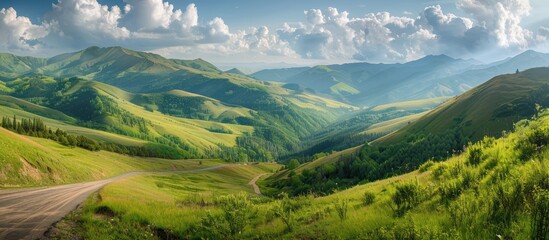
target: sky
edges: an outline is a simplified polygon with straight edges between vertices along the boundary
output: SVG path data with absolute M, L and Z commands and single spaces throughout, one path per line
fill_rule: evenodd
M 530 49 L 549 53 L 549 1 L 543 0 L 406 0 L 361 0 L 279 0 L 275 1 L 243 0 L 222 1 L 214 0 L 32 0 L 0 0 L 0 51 L 21 55 L 48 57 L 63 53 L 76 51 L 91 46 L 120 46 L 132 49 L 157 53 L 169 58 L 190 59 L 201 58 L 222 66 L 268 66 L 329 64 L 361 61 L 390 63 L 411 61 L 429 55 L 445 54 L 455 58 L 472 58 L 487 62 L 502 59 Z

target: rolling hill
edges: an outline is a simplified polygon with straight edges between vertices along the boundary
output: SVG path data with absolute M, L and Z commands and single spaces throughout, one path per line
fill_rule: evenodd
M 549 68 L 535 68 L 518 73 L 498 76 L 477 87 L 472 89 L 457 97 L 452 98 L 433 110 L 424 114 L 395 132 L 380 138 L 362 147 L 347 149 L 315 160 L 296 169 L 294 173 L 298 181 L 285 174 L 271 179 L 269 186 L 299 194 L 314 189 L 320 192 L 330 191 L 338 186 L 351 186 L 362 181 L 372 181 L 389 177 L 415 170 L 422 164 L 429 160 L 436 161 L 443 161 L 456 154 L 460 154 L 468 144 L 492 137 L 499 137 L 504 136 L 503 131 L 512 131 L 519 120 L 534 118 L 539 110 L 549 107 Z M 372 125 L 373 129 L 386 127 L 392 124 L 402 124 L 402 120 L 397 118 L 386 122 Z M 300 180 L 309 187 L 299 188 Z M 319 181 L 318 176 L 323 177 L 324 181 Z M 289 180 L 283 181 L 284 177 Z
M 377 140 L 375 144 L 386 144 L 398 142 L 408 134 L 415 134 L 440 133 L 449 129 L 459 128 L 467 138 L 475 142 L 486 136 L 501 136 L 503 130 L 512 130 L 514 123 L 521 119 L 529 118 L 536 113 L 536 104 L 545 107 L 549 106 L 549 68 L 536 68 L 515 74 L 510 74 L 498 76 L 479 86 L 470 90 L 459 96 L 451 99 L 412 124 L 392 134 Z
M 256 160 L 270 160 L 302 149 L 300 140 L 336 120 L 339 116 L 355 110 L 354 106 L 315 95 L 286 88 L 279 84 L 256 80 L 243 74 L 222 72 L 213 65 L 201 59 L 191 60 L 167 59 L 155 54 L 134 51 L 119 47 L 102 48 L 91 47 L 81 51 L 59 55 L 48 59 L 36 60 L 36 64 L 30 60 L 23 67 L 15 64 L 17 56 L 6 54 L 5 65 L 10 67 L 5 69 L 12 77 L 3 80 L 0 89 L 3 94 L 13 97 L 3 105 L 49 118 L 53 118 L 51 112 L 58 111 L 60 116 L 68 116 L 70 120 L 57 119 L 66 124 L 99 130 L 143 141 L 175 145 L 198 156 L 206 155 L 236 160 L 246 157 Z M 41 107 L 46 107 L 47 111 L 37 111 Z

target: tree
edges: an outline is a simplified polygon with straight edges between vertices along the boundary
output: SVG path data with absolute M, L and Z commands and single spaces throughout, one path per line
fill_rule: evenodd
M 299 168 L 300 162 L 296 159 L 291 159 L 288 165 L 288 169 L 291 170 L 293 170 L 297 168 L 298 166 Z

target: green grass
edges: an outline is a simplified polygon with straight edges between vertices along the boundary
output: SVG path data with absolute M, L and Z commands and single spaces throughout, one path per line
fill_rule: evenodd
M 416 100 L 399 102 L 395 103 L 392 103 L 381 105 L 376 106 L 371 109 L 373 111 L 381 111 L 386 110 L 390 108 L 395 108 L 405 110 L 409 110 L 421 108 L 433 108 L 439 105 L 449 99 L 451 97 L 437 97 L 435 98 L 431 98 Z
M 87 239 L 102 239 L 133 238 L 122 234 L 128 232 L 140 235 L 151 229 L 143 226 L 154 226 L 154 229 L 164 229 L 179 236 L 183 236 L 205 215 L 207 210 L 216 211 L 213 200 L 218 196 L 243 192 L 251 196 L 256 196 L 252 188 L 248 183 L 252 178 L 258 175 L 272 172 L 278 168 L 278 164 L 267 164 L 263 163 L 251 165 L 235 165 L 209 171 L 180 174 L 154 174 L 137 176 L 124 179 L 108 185 L 97 193 L 99 197 L 89 198 L 79 218 L 83 220 L 84 232 L 79 233 Z M 107 216 L 97 209 L 109 209 L 115 216 Z M 153 238 L 149 234 L 146 238 Z
M 489 239 L 499 235 L 506 239 L 529 239 L 533 226 L 540 223 L 533 219 L 533 209 L 541 209 L 549 203 L 549 147 L 532 148 L 527 144 L 539 144 L 549 141 L 549 115 L 544 113 L 539 120 L 518 123 L 516 131 L 500 139 L 488 138 L 472 146 L 463 154 L 455 156 L 444 162 L 432 163 L 417 171 L 386 179 L 360 185 L 322 197 L 308 196 L 293 198 L 289 200 L 295 210 L 291 211 L 291 232 L 274 211 L 284 200 L 264 198 L 252 200 L 256 215 L 242 233 L 234 237 L 241 239 L 271 238 L 278 239 Z M 240 165 L 213 171 L 187 174 L 137 176 L 119 181 L 104 188 L 96 198 L 90 198 L 81 213 L 65 221 L 81 221 L 80 228 L 87 239 L 108 239 L 112 236 L 125 239 L 141 236 L 145 239 L 157 239 L 164 231 L 180 238 L 195 238 L 201 219 L 209 213 L 222 214 L 214 201 L 216 196 L 244 192 L 251 196 L 251 188 L 246 185 L 249 179 L 276 167 L 272 165 L 265 171 L 254 165 L 246 166 Z M 394 198 L 399 189 L 410 185 L 417 186 L 418 200 L 403 212 L 397 215 Z M 336 211 L 337 203 L 347 202 L 347 218 L 341 219 Z M 366 192 L 375 194 L 373 202 L 365 203 L 364 196 Z M 478 158 L 470 152 L 480 148 L 481 154 Z
M 402 117 L 393 119 L 386 121 L 374 124 L 369 127 L 364 131 L 359 134 L 382 134 L 384 135 L 392 132 L 402 128 L 403 127 L 414 122 L 420 118 L 428 112 L 421 112 L 423 113 L 414 114 L 407 116 Z
M 0 187 L 22 187 L 54 185 L 103 179 L 134 171 L 151 171 L 198 168 L 219 164 L 221 161 L 199 160 L 168 160 L 132 157 L 103 151 L 93 152 L 79 148 L 70 148 L 59 144 L 51 140 L 22 136 L 4 129 L 0 128 L 0 170 Z
M 431 133 L 439 133 L 451 128 L 458 127 L 473 141 L 481 140 L 484 135 L 495 136 L 500 136 L 503 130 L 511 130 L 514 122 L 524 118 L 528 118 L 535 113 L 535 104 L 540 104 L 545 107 L 549 104 L 546 97 L 547 91 L 549 68 L 535 68 L 516 74 L 509 74 L 498 76 L 483 84 L 447 101 L 414 123 L 392 134 L 377 140 L 375 144 L 389 144 L 397 142 L 405 138 L 408 134 Z
M 141 146 L 146 143 L 146 141 L 129 137 L 93 129 L 78 126 L 70 124 L 64 121 L 61 121 L 45 117 L 47 114 L 42 115 L 40 114 L 34 114 L 30 112 L 15 108 L 5 107 L 1 106 L 0 109 L 0 117 L 7 117 L 11 118 L 15 115 L 18 118 L 29 118 L 27 119 L 39 118 L 43 120 L 46 125 L 55 131 L 58 128 L 70 134 L 77 135 L 82 135 L 93 139 L 112 143 L 121 144 L 127 146 Z M 61 114 L 57 117 L 64 119 L 65 114 Z M 50 109 L 44 108 L 48 110 L 55 111 Z M 73 119 L 67 116 L 68 119 Z

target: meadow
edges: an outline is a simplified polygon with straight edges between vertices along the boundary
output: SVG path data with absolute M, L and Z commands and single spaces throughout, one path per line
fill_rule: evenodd
M 545 146 L 549 141 L 549 117 L 545 112 L 537 119 L 518 122 L 513 133 L 505 133 L 501 139 L 486 138 L 469 146 L 464 153 L 441 162 L 429 161 L 413 172 L 336 191 L 325 196 L 305 195 L 291 197 L 284 193 L 271 197 L 257 196 L 247 182 L 255 176 L 275 171 L 279 166 L 272 164 L 242 165 L 206 172 L 187 174 L 137 176 L 111 184 L 89 199 L 83 208 L 65 219 L 57 233 L 60 237 L 83 232 L 86 239 L 137 239 L 195 238 L 216 239 L 220 237 L 231 239 L 481 239 L 546 239 L 549 235 L 549 152 Z M 67 230 L 64 226 L 74 226 L 77 232 Z
M 4 129 L 0 127 L 0 152 L 3 152 L 0 156 L 0 188 L 47 186 L 104 179 L 135 171 L 151 171 L 184 170 L 207 167 L 223 163 L 218 160 L 172 160 L 149 158 L 132 157 L 105 151 L 91 151 L 80 148 L 68 147 L 47 139 L 23 136 Z

